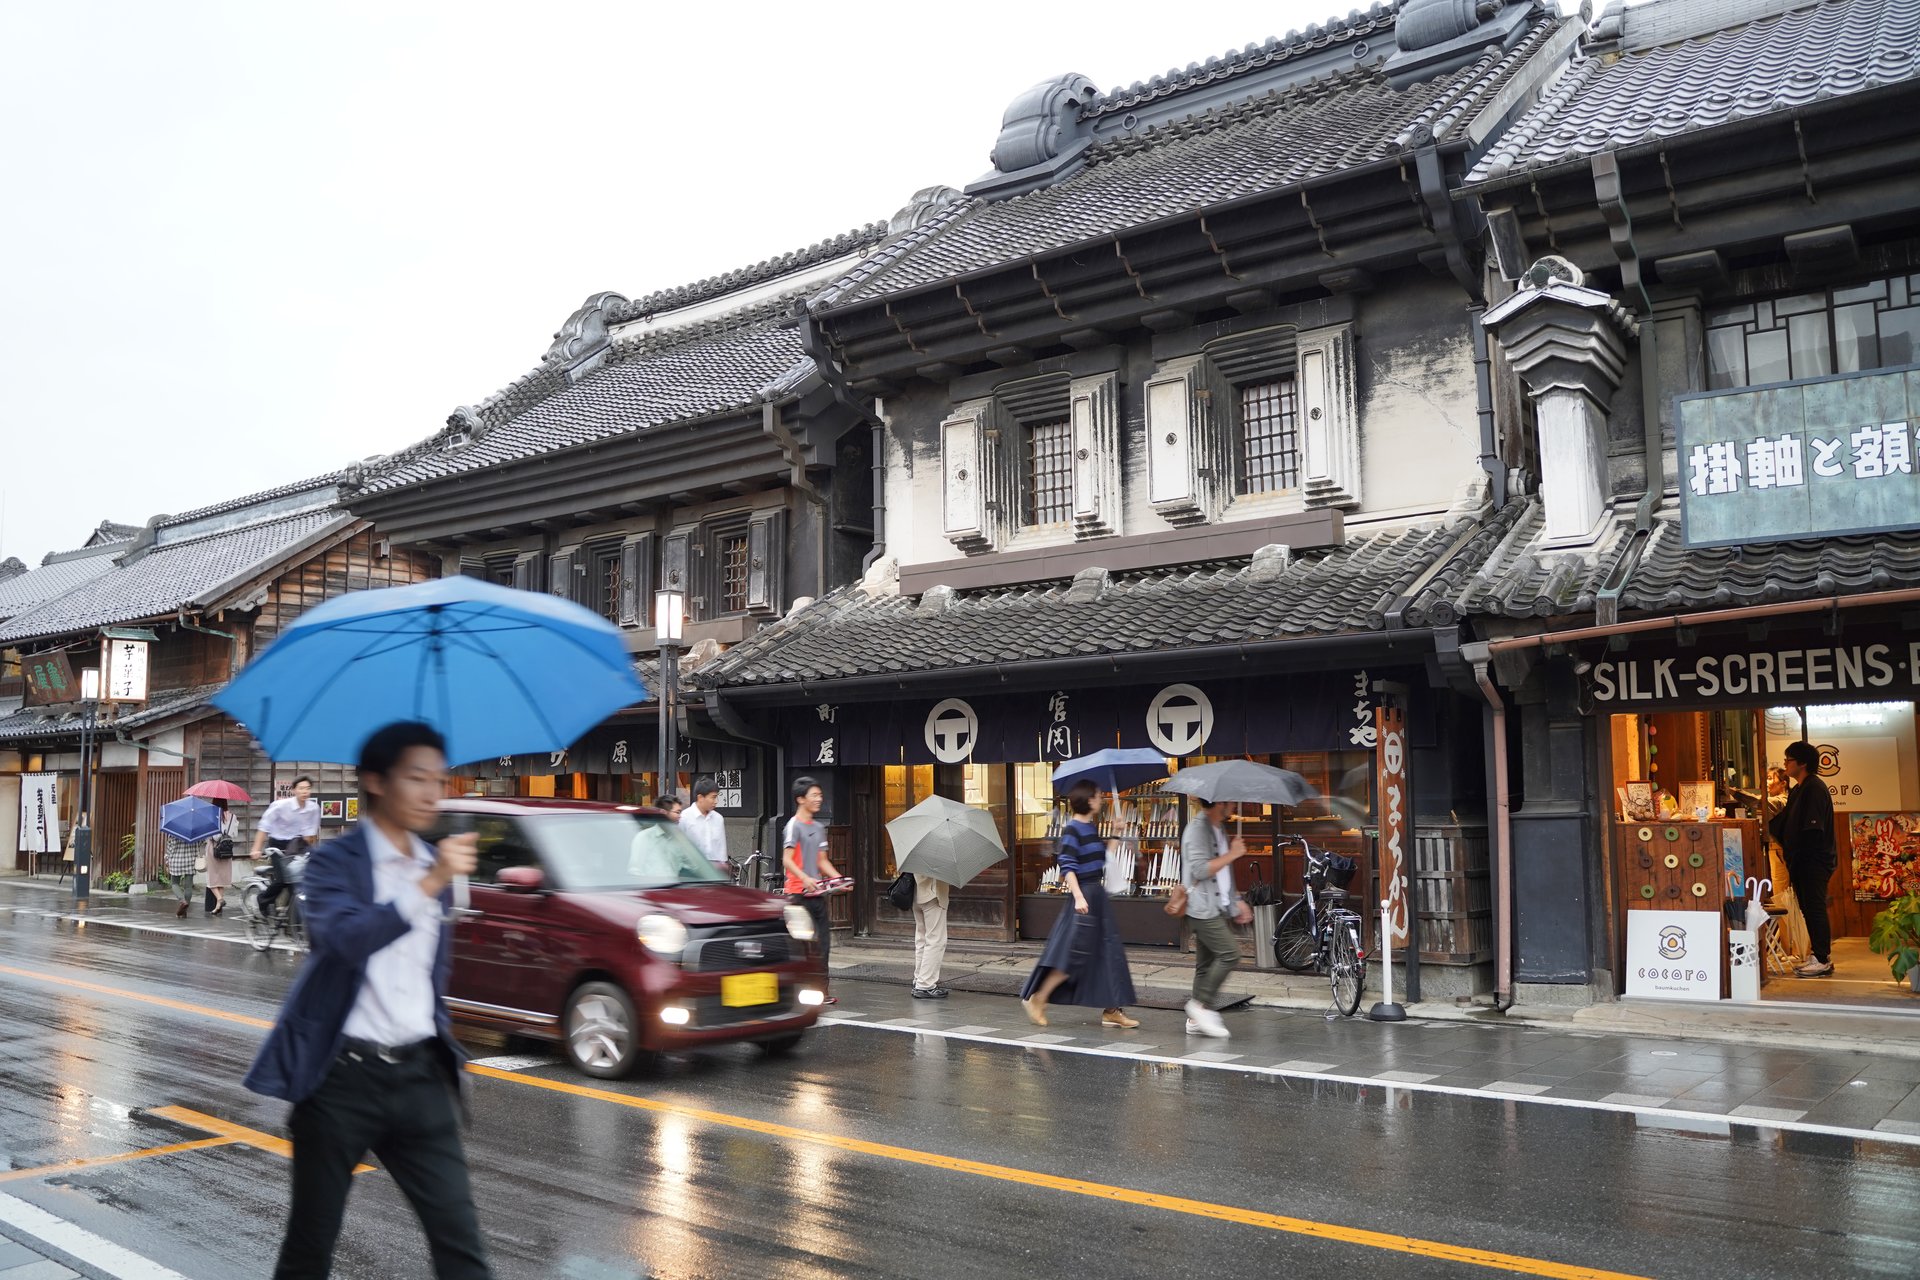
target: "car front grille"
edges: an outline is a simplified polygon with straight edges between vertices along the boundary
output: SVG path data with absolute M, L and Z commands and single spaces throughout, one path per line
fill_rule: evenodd
M 744 1006 L 726 1006 L 718 994 L 697 997 L 688 1002 L 692 1011 L 691 1030 L 710 1029 L 788 1015 L 796 1010 L 791 989 L 783 989 L 779 999 L 774 1003 Z
M 690 941 L 682 959 L 683 967 L 692 972 L 720 972 L 759 969 L 787 963 L 794 957 L 791 939 L 783 929 L 777 932 L 763 932 L 742 936 L 696 937 Z

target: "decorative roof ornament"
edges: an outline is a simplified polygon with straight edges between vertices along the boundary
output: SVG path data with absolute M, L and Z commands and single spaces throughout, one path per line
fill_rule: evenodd
M 1099 96 L 1098 87 L 1085 74 L 1067 73 L 1036 85 L 1016 96 L 1003 115 L 1001 130 L 990 155 L 995 170 L 967 187 L 967 193 L 1007 197 L 1035 189 L 1060 176 L 1082 158 L 1092 142 L 1092 126 L 1082 118 L 1082 110 Z
M 1475 61 L 1491 46 L 1510 48 L 1524 38 L 1539 7 L 1538 0 L 1405 0 L 1398 13 L 1395 29 L 1396 52 L 1386 63 L 1391 84 L 1398 89 L 1465 67 Z
M 919 228 L 940 210 L 964 198 L 960 192 L 950 186 L 938 185 L 923 188 L 915 192 L 906 205 L 894 213 L 886 225 L 886 232 L 889 237 Z

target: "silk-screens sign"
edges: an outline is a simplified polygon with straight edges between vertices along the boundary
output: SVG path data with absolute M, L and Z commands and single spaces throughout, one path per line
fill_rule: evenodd
M 1676 443 L 1681 485 L 1683 537 L 1688 546 L 1713 546 L 1920 527 L 1920 438 L 1920 367 L 1850 374 L 1678 397 Z

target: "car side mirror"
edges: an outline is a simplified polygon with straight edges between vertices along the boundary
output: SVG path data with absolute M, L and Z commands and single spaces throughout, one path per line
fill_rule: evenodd
M 496 881 L 497 886 L 510 892 L 529 893 L 541 891 L 544 887 L 545 878 L 542 869 L 532 866 L 514 866 L 504 868 L 497 874 Z

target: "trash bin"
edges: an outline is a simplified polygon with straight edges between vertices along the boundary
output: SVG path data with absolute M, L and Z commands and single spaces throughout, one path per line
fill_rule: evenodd
M 1279 906 L 1270 904 L 1252 907 L 1253 917 L 1255 968 L 1269 970 L 1278 968 L 1274 947 L 1274 936 L 1277 926 Z

